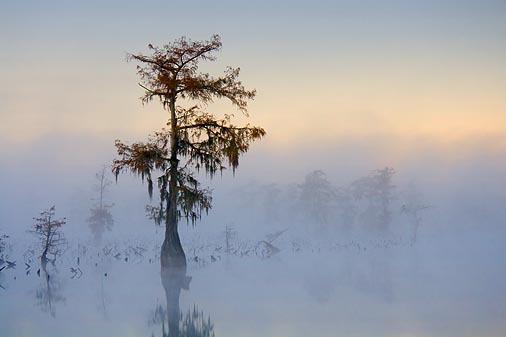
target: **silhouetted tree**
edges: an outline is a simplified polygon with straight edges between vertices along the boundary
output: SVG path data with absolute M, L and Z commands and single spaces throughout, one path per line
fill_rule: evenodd
M 110 209 L 113 205 L 105 203 L 105 193 L 111 182 L 106 176 L 106 167 L 104 166 L 101 171 L 96 174 L 97 185 L 94 187 L 98 195 L 95 206 L 90 211 L 91 214 L 87 220 L 89 227 L 93 234 L 95 242 L 97 244 L 101 242 L 103 234 L 106 230 L 111 231 L 114 221 Z
M 62 253 L 64 248 L 66 247 L 66 240 L 61 229 L 61 228 L 66 222 L 65 218 L 61 219 L 55 219 L 55 206 L 52 207 L 40 213 L 39 217 L 33 218 L 36 222 L 30 232 L 34 234 L 39 238 L 41 246 L 41 263 L 44 269 L 48 261 L 54 262 Z
M 323 230 L 325 225 L 329 222 L 332 212 L 335 207 L 336 197 L 336 193 L 335 189 L 327 179 L 326 175 L 322 170 L 317 170 L 306 175 L 304 182 L 299 185 L 299 199 L 298 201 L 300 208 L 305 214 L 309 221 L 314 221 L 318 226 L 319 224 L 318 230 Z
M 7 247 L 6 240 L 8 237 L 7 235 L 3 234 L 4 235 L 0 235 L 0 259 L 4 260 L 3 259 L 4 257 L 4 253 Z M 0 266 L 1 268 L 1 263 Z
M 6 254 L 7 246 L 5 239 L 9 237 L 6 235 L 0 235 L 0 289 L 5 289 L 5 288 L 2 284 L 2 280 L 3 276 L 2 271 L 7 268 L 3 265 L 7 262 L 7 260 Z
M 202 169 L 212 177 L 229 166 L 235 171 L 239 163 L 239 157 L 248 150 L 251 142 L 264 136 L 265 132 L 262 128 L 249 126 L 237 127 L 231 123 L 232 115 L 225 115 L 221 118 L 202 110 L 216 99 L 227 99 L 247 116 L 247 102 L 255 96 L 255 90 L 246 90 L 239 80 L 239 68 L 227 68 L 223 76 L 215 77 L 199 71 L 199 62 L 204 61 L 215 61 L 214 53 L 221 49 L 222 44 L 218 35 L 214 35 L 209 41 L 192 41 L 184 37 L 162 47 L 148 46 L 151 54 L 129 54 L 129 59 L 138 62 L 137 70 L 141 80 L 139 84 L 144 90 L 144 94 L 141 98 L 144 104 L 157 98 L 168 113 L 168 128 L 154 134 L 144 143 L 125 144 L 118 140 L 115 145 L 120 158 L 115 160 L 113 170 L 117 176 L 124 170 L 130 171 L 147 180 L 148 192 L 151 198 L 153 190 L 153 179 L 158 185 L 160 202 L 158 206 L 149 210 L 156 223 L 165 223 L 165 236 L 161 250 L 161 265 L 186 265 L 186 258 L 182 248 L 178 232 L 178 222 L 182 217 L 193 224 L 200 218 L 203 211 L 207 212 L 211 207 L 211 194 L 209 189 L 202 188 L 195 174 Z M 178 106 L 179 101 L 185 101 L 189 107 Z
M 234 230 L 232 226 L 228 225 L 227 224 L 224 231 L 225 243 L 225 251 L 228 255 L 229 254 L 232 252 L 232 241 L 236 239 L 237 237 L 237 231 Z
M 405 214 L 409 218 L 411 226 L 411 235 L 410 240 L 413 245 L 417 240 L 419 228 L 422 223 L 422 212 L 432 207 L 423 202 L 423 195 L 418 191 L 412 182 L 403 192 L 404 203 L 401 207 L 401 212 Z
M 370 175 L 359 179 L 353 182 L 350 187 L 354 197 L 358 200 L 366 200 L 366 206 L 365 210 L 362 214 L 362 216 L 369 225 L 376 225 L 380 231 L 386 231 L 391 220 L 392 216 L 390 207 L 391 203 L 395 198 L 395 185 L 392 184 L 392 180 L 395 170 L 389 167 L 384 167 L 386 168 L 376 170 Z

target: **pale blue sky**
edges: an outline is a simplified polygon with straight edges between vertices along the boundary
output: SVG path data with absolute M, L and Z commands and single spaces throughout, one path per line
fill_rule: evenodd
M 259 96 L 251 114 L 271 127 L 278 127 L 279 141 L 293 138 L 288 129 L 300 131 L 307 109 L 313 107 L 321 112 L 322 120 L 339 120 L 350 126 L 333 130 L 324 130 L 323 134 L 370 131 L 362 121 L 372 119 L 384 121 L 385 132 L 411 132 L 419 126 L 422 133 L 444 133 L 450 120 L 455 121 L 457 115 L 464 119 L 456 127 L 464 134 L 478 132 L 476 125 L 488 132 L 504 121 L 499 115 L 506 106 L 502 96 L 506 83 L 504 61 L 506 55 L 506 1 L 260 1 L 256 2 L 214 1 L 175 2 L 170 1 L 45 1 L 13 1 L 4 3 L 0 18 L 0 42 L 4 48 L 0 58 L 0 68 L 4 81 L 0 84 L 2 135 L 10 142 L 19 142 L 24 129 L 36 135 L 83 126 L 83 131 L 94 129 L 95 120 L 107 111 L 107 123 L 116 124 L 120 115 L 126 125 L 117 124 L 121 130 L 139 122 L 124 112 L 126 108 L 117 102 L 139 95 L 133 66 L 124 62 L 125 53 L 145 50 L 147 43 L 164 43 L 183 35 L 202 40 L 217 32 L 222 36 L 224 48 L 214 69 L 222 69 L 224 65 L 241 65 L 246 85 L 257 88 Z M 279 128 L 281 121 L 288 119 L 287 130 Z M 434 98 L 429 104 L 425 98 L 426 94 Z M 443 127 L 431 128 L 436 122 Z M 157 120 L 145 127 L 156 126 Z M 419 111 L 420 100 L 425 108 Z M 453 86 L 455 91 L 444 92 Z M 140 109 L 129 102 L 133 109 Z

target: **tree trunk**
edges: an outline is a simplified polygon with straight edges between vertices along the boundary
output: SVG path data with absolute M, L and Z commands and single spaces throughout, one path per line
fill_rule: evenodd
M 41 265 L 44 271 L 46 271 L 46 267 L 49 260 L 47 257 L 48 248 L 47 245 L 43 252 L 40 259 L 41 259 Z
M 161 268 L 182 267 L 186 267 L 186 257 L 180 241 L 180 239 L 177 228 L 177 220 L 169 221 L 166 224 L 165 238 L 162 245 L 161 250 Z
M 169 195 L 167 208 L 165 236 L 161 251 L 161 268 L 186 267 L 186 257 L 182 247 L 178 231 L 177 202 L 177 160 L 171 163 L 169 187 Z
M 161 267 L 164 268 L 184 267 L 186 271 L 186 257 L 180 241 L 178 230 L 177 201 L 178 193 L 177 187 L 178 169 L 179 160 L 177 159 L 178 146 L 177 119 L 175 102 L 176 98 L 174 94 L 170 101 L 171 128 L 170 139 L 170 157 L 169 180 L 167 206 L 165 238 L 161 250 Z M 177 88 L 173 88 L 175 93 Z

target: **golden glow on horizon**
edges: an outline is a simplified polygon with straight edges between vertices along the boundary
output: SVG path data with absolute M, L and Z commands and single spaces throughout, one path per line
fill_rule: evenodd
M 291 101 L 276 106 L 279 102 L 259 98 L 252 106 L 250 123 L 263 126 L 267 130 L 270 141 L 282 145 L 297 144 L 301 138 L 310 137 L 312 142 L 337 140 L 347 137 L 355 138 L 379 135 L 411 138 L 416 137 L 433 137 L 435 141 L 448 141 L 491 134 L 506 133 L 506 107 L 490 101 L 480 103 L 461 100 L 460 102 L 437 101 L 420 104 L 399 101 L 395 102 L 371 100 L 365 104 L 346 102 L 337 105 L 322 98 L 306 102 Z M 41 113 L 39 104 L 29 101 L 17 102 L 14 110 L 25 112 L 4 115 L 0 127 L 2 142 L 14 144 L 30 143 L 41 137 L 52 134 L 92 133 L 119 133 L 118 137 L 128 134 L 144 136 L 164 126 L 166 118 L 157 103 L 143 107 L 134 99 L 118 97 L 118 101 L 131 103 L 129 107 L 126 103 L 120 104 L 123 109 L 118 110 L 118 106 L 110 102 L 103 105 L 90 106 L 86 109 L 76 108 L 74 113 L 62 113 L 50 118 L 50 114 Z
M 448 59 L 440 61 L 443 65 L 414 56 L 403 63 L 381 60 L 367 60 L 363 56 L 352 62 L 325 64 L 320 70 L 295 72 L 290 68 L 269 68 L 256 72 L 252 68 L 244 72 L 244 85 L 258 89 L 258 96 L 250 105 L 251 123 L 266 128 L 270 144 L 279 149 L 288 149 L 306 142 L 339 142 L 345 139 L 380 137 L 412 142 L 418 138 L 431 139 L 435 143 L 449 143 L 506 133 L 506 71 L 481 63 L 472 68 L 469 63 L 459 60 L 452 64 Z M 91 64 L 79 70 L 64 66 L 47 78 L 43 71 L 29 68 L 15 72 L 7 72 L 7 80 L 11 85 L 4 89 L 1 110 L 0 137 L 2 145 L 28 145 L 42 137 L 58 134 L 70 136 L 74 134 L 109 134 L 116 138 L 140 140 L 164 126 L 167 117 L 156 101 L 143 107 L 138 99 L 141 93 L 132 64 L 123 63 L 108 74 L 105 68 L 95 68 Z M 221 103 L 208 107 L 215 111 L 235 112 L 228 103 Z M 68 75 L 71 68 L 74 76 L 83 80 L 75 84 Z M 92 69 L 102 75 L 89 75 Z

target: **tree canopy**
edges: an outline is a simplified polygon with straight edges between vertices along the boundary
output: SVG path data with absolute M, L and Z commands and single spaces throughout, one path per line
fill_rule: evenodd
M 40 242 L 42 251 L 40 256 L 44 260 L 48 260 L 51 256 L 53 261 L 59 256 L 60 256 L 65 248 L 67 243 L 63 233 L 61 227 L 66 224 L 66 219 L 55 219 L 55 206 L 53 206 L 41 212 L 39 216 L 33 218 L 36 222 L 33 226 L 33 228 L 30 232 L 37 236 Z
M 113 171 L 117 176 L 126 170 L 138 175 L 147 181 L 149 196 L 153 195 L 154 181 L 156 181 L 159 192 L 159 205 L 147 209 L 158 224 L 164 222 L 168 226 L 177 226 L 177 220 L 183 218 L 194 224 L 200 218 L 203 211 L 207 212 L 211 207 L 211 194 L 209 189 L 202 188 L 196 176 L 197 171 L 204 170 L 211 177 L 229 167 L 235 172 L 241 155 L 248 151 L 251 143 L 265 135 L 265 130 L 259 127 L 249 125 L 237 126 L 232 123 L 233 114 L 226 114 L 220 118 L 204 110 L 208 105 L 218 99 L 226 99 L 247 117 L 247 102 L 255 97 L 257 91 L 246 89 L 239 79 L 240 69 L 227 67 L 222 76 L 215 77 L 199 70 L 200 62 L 216 60 L 215 53 L 221 50 L 222 44 L 219 36 L 214 34 L 209 41 L 195 41 L 182 37 L 171 43 L 159 47 L 148 44 L 149 54 L 128 54 L 128 60 L 137 62 L 137 72 L 140 78 L 139 84 L 144 90 L 141 100 L 145 104 L 157 99 L 168 113 L 167 127 L 151 135 L 147 142 L 140 142 L 129 145 L 117 140 L 115 145 L 119 156 L 113 163 Z

